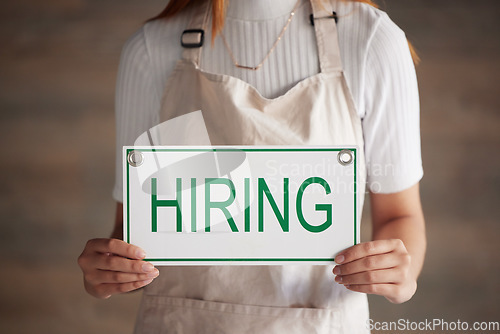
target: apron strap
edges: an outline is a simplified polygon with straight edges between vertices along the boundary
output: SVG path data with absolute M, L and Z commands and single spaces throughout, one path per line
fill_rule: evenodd
M 325 1 L 311 0 L 311 4 L 313 11 L 314 28 L 316 33 L 319 60 L 321 72 L 325 73 L 338 71 L 342 71 L 342 65 L 338 40 L 336 21 L 332 15 L 333 10 L 331 1 Z M 211 12 L 211 1 L 201 1 L 195 6 L 191 20 L 187 28 L 181 36 L 181 43 L 184 48 L 182 58 L 191 61 L 198 67 L 204 40 L 205 29 Z
M 188 25 L 187 29 L 181 34 L 181 44 L 184 48 L 182 56 L 183 59 L 192 61 L 198 68 L 201 55 L 202 48 L 204 40 L 205 31 L 211 9 L 211 1 L 205 0 L 207 1 L 198 1 L 196 5 L 194 6 L 191 20 Z
M 338 36 L 335 15 L 332 15 L 333 12 L 332 1 L 327 1 L 311 0 L 311 5 L 313 12 L 314 28 L 315 28 L 317 43 L 319 60 L 321 72 L 325 73 L 338 71 L 342 71 L 342 64 L 340 54 L 340 50 L 338 42 Z

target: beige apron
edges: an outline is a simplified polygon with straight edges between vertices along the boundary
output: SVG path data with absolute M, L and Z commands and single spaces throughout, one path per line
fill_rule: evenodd
M 351 292 L 334 282 L 331 266 L 287 265 L 283 266 L 196 266 L 160 267 L 160 276 L 151 284 L 145 288 L 136 326 L 135 333 L 186 333 L 190 334 L 211 333 L 367 333 L 368 306 L 365 294 Z M 362 128 L 342 71 L 335 20 L 331 19 L 315 19 L 315 28 L 321 72 L 300 82 L 285 94 L 273 99 L 264 98 L 254 87 L 234 77 L 203 72 L 199 67 L 201 48 L 186 49 L 168 81 L 163 98 L 160 118 L 161 122 L 201 109 L 211 143 L 217 145 L 359 145 L 361 155 L 360 174 L 362 174 L 359 194 L 364 195 L 364 165 Z M 206 28 L 209 14 L 209 1 L 195 9 L 189 29 Z M 331 15 L 331 4 L 322 3 L 323 8 L 311 1 L 315 18 Z M 357 206 L 361 212 L 363 195 Z

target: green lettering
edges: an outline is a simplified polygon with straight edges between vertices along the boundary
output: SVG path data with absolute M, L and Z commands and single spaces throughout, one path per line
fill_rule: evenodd
M 182 232 L 182 215 L 181 211 L 182 199 L 181 193 L 182 189 L 182 179 L 177 177 L 176 182 L 176 199 L 172 200 L 157 200 L 157 178 L 151 178 L 151 191 L 152 213 L 152 232 L 157 232 L 157 213 L 158 207 L 176 207 L 176 232 Z
M 196 178 L 191 178 L 191 232 L 196 232 L 197 225 L 196 222 Z
M 297 215 L 300 222 L 303 227 L 307 230 L 311 232 L 316 233 L 322 232 L 332 225 L 332 204 L 316 204 L 315 207 L 317 211 L 326 211 L 326 221 L 318 226 L 310 225 L 305 219 L 302 210 L 302 201 L 303 193 L 308 186 L 313 183 L 320 184 L 325 190 L 326 194 L 330 194 L 331 190 L 329 185 L 327 181 L 320 177 L 310 177 L 303 182 L 300 187 L 297 194 L 296 205 Z
M 245 222 L 245 232 L 250 232 L 250 181 L 249 177 L 244 179 L 245 197 L 245 212 L 244 216 Z
M 231 215 L 226 207 L 233 203 L 235 198 L 235 188 L 234 184 L 231 179 L 223 178 L 206 178 L 205 181 L 205 231 L 210 233 L 210 209 L 214 208 L 219 209 L 223 212 L 228 222 L 232 232 L 238 232 L 238 229 Z M 211 184 L 224 184 L 230 188 L 230 193 L 229 197 L 226 201 L 220 202 L 212 202 L 210 198 L 210 188 Z
M 268 200 L 275 215 L 279 222 L 283 232 L 289 232 L 289 179 L 284 177 L 283 189 L 284 187 L 284 197 L 283 201 L 284 205 L 283 212 L 282 216 L 264 178 L 259 178 L 258 181 L 258 222 L 258 231 L 263 233 L 264 229 L 263 194 L 265 194 Z

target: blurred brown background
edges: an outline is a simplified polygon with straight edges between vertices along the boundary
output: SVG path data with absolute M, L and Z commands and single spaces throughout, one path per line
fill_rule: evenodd
M 0 333 L 131 333 L 140 293 L 117 296 L 105 301 L 94 299 L 84 293 L 76 259 L 88 238 L 110 235 L 114 213 L 114 203 L 111 197 L 114 169 L 114 86 L 120 51 L 126 39 L 143 21 L 159 12 L 167 0 L 43 0 L 18 0 L 0 3 L 0 140 L 5 150 L 0 161 L 1 264 L 0 287 Z M 496 0 L 386 0 L 382 5 L 396 23 L 402 27 L 420 52 L 422 63 L 418 68 L 422 113 L 422 140 L 425 175 L 421 187 L 428 228 L 428 255 L 417 294 L 410 302 L 395 306 L 378 297 L 370 297 L 372 317 L 375 321 L 441 319 L 448 321 L 500 321 L 500 85 L 500 3 Z

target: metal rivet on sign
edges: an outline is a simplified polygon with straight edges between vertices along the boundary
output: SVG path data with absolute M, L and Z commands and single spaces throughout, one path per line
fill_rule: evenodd
M 338 154 L 338 161 L 341 165 L 345 166 L 351 164 L 353 161 L 353 152 L 350 150 L 341 150 Z
M 134 167 L 138 167 L 138 166 L 142 165 L 142 164 L 144 160 L 143 154 L 141 152 L 133 150 L 128 153 L 128 155 L 127 159 L 129 164 Z

